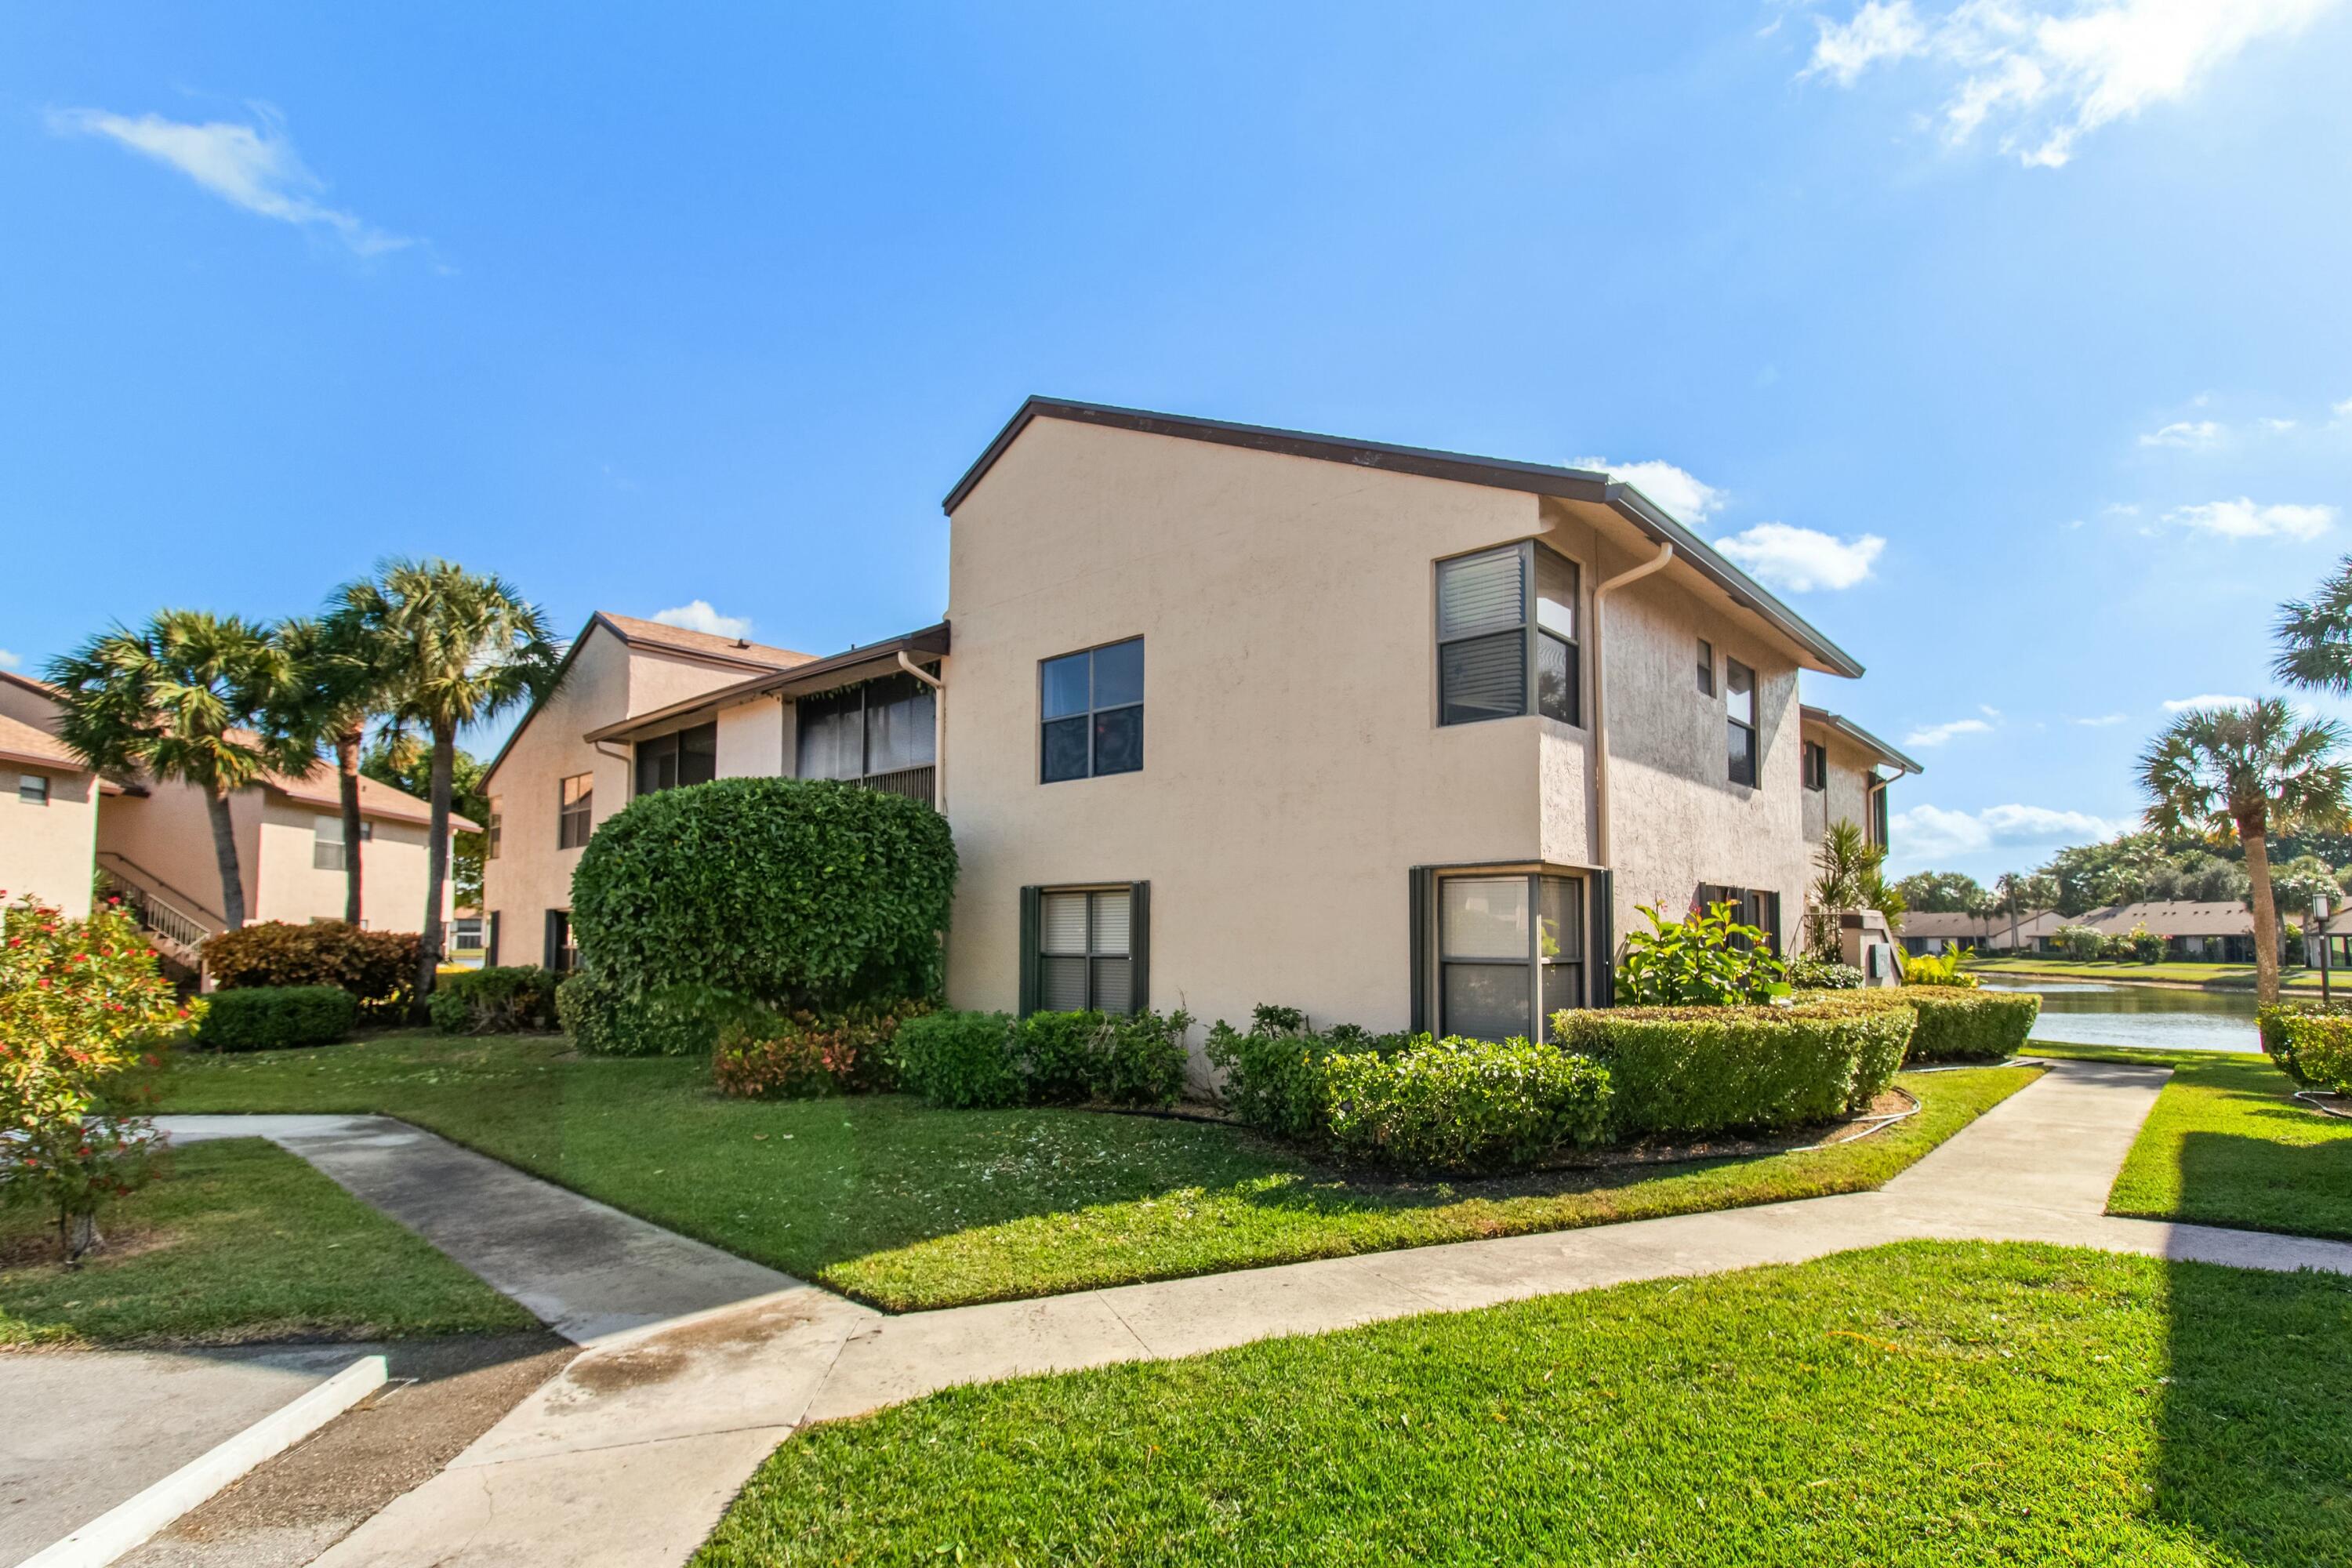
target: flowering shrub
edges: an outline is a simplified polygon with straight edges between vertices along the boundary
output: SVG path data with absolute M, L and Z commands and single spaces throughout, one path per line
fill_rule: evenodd
M 72 1261 L 102 1244 L 95 1220 L 104 1200 L 133 1190 L 152 1174 L 156 1141 L 150 1122 L 126 1113 L 124 1076 L 159 1036 L 186 1017 L 134 921 L 110 903 L 85 921 L 63 920 L 56 910 L 22 900 L 0 910 L 0 1203 L 41 1205 L 54 1213 L 61 1250 Z
M 2153 963 L 2162 961 L 2166 952 L 2168 940 L 2162 934 L 2151 931 L 2143 924 L 2136 924 L 2126 939 L 2135 961 L 2143 963 Z
M 1622 1005 L 1722 1006 L 1763 1003 L 1787 992 L 1785 966 L 1768 948 L 1764 931 L 1737 922 L 1730 902 L 1716 902 L 1683 921 L 1666 921 L 1654 906 L 1638 907 L 1652 929 L 1627 933 L 1627 955 L 1616 973 L 1617 999 Z
M 887 1010 L 856 1009 L 824 1018 L 807 1012 L 723 1025 L 711 1058 L 714 1084 L 722 1093 L 745 1098 L 818 1098 L 838 1093 L 874 1092 L 894 1088 L 896 1075 L 888 1049 L 903 1023 L 930 1011 L 929 1004 L 915 1000 Z
M 2096 961 L 2104 955 L 2107 947 L 2107 939 L 2094 927 L 2077 924 L 2062 925 L 2053 934 L 2053 940 L 2069 958 L 2082 962 Z
M 1798 954 L 1788 960 L 1787 979 L 1793 990 L 1855 990 L 1863 987 L 1865 977 L 1861 970 L 1854 966 L 1809 954 Z
M 1371 1051 L 1333 1055 L 1326 1060 L 1329 1146 L 1341 1159 L 1414 1169 L 1468 1171 L 1527 1167 L 1561 1146 L 1594 1142 L 1603 1131 L 1611 1091 L 1609 1069 L 1590 1058 L 1517 1038 L 1499 1044 L 1453 1037 L 1423 1039 L 1403 1050 L 1386 1055 Z

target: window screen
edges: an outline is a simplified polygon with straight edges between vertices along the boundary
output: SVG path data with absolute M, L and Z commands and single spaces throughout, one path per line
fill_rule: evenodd
M 1756 679 L 1753 670 L 1735 660 L 1725 660 L 1729 782 L 1753 787 L 1758 781 Z
M 716 778 L 717 725 L 715 721 L 638 742 L 635 748 L 636 766 L 635 794 L 642 795 L 687 785 L 711 782 Z
M 1124 1015 L 1137 1006 L 1132 970 L 1131 894 L 1127 888 L 1102 889 L 1043 891 L 1038 901 L 1038 1006 L 1045 1011 L 1096 1010 Z

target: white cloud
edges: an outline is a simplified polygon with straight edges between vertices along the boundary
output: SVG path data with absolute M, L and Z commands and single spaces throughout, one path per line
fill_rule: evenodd
M 753 624 L 751 618 L 720 615 L 709 601 L 698 598 L 685 605 L 662 610 L 651 617 L 656 623 L 739 640 L 746 638 Z
M 2000 126 L 1998 144 L 2027 166 L 2057 167 L 2068 163 L 2081 136 L 2155 105 L 2186 99 L 2215 70 L 2258 39 L 2297 32 L 2338 0 L 1962 0 L 1931 21 L 1922 21 L 1907 0 L 1870 0 L 1842 25 L 1821 20 L 1814 52 L 1801 76 L 1825 76 L 1845 87 L 1874 65 L 1918 56 L 1932 58 L 1953 82 L 1939 110 L 1948 142 L 1964 144 L 1989 123 Z
M 2332 404 L 2331 411 L 2337 419 L 2352 418 L 2352 397 Z
M 2105 819 L 2086 813 L 2011 804 L 1971 813 L 1922 805 L 1895 815 L 1890 825 L 1892 840 L 1906 863 L 1918 863 L 1988 850 L 2095 841 L 2126 830 L 2133 824 Z
M 2195 710 L 2250 707 L 2254 700 L 2244 696 L 2212 694 L 2201 694 L 2194 697 L 2166 700 L 2161 704 L 2167 711 L 2177 713 Z
M 1823 588 L 1841 591 L 1871 577 L 1873 564 L 1884 551 L 1885 540 L 1867 533 L 1842 541 L 1819 531 L 1769 521 L 1717 541 L 1719 550 L 1767 584 L 1797 592 Z
M 1683 523 L 1700 524 L 1727 499 L 1725 490 L 1701 481 L 1686 470 L 1660 459 L 1617 465 L 1601 457 L 1574 458 L 1570 467 L 1607 472 L 1612 479 L 1631 485 Z
M 2259 422 L 2264 429 L 2275 433 L 2282 433 L 2298 428 L 2298 421 L 2293 418 L 2263 417 Z
M 5 648 L 0 648 L 0 669 L 21 669 L 23 661 L 20 656 Z
M 1923 52 L 1927 37 L 1908 0 L 1869 0 L 1847 21 L 1840 25 L 1820 17 L 1814 18 L 1818 32 L 1814 51 L 1802 75 L 1826 74 L 1842 85 L 1851 85 L 1863 70 L 1877 61 L 1897 59 Z
M 2144 447 L 2196 447 L 2212 445 L 2221 435 L 2221 427 L 2212 420 L 2192 422 L 2177 422 L 2168 425 L 2154 432 L 2141 435 L 2137 443 Z
M 1942 723 L 1917 727 L 1911 731 L 1906 739 L 1905 745 L 1920 748 L 1939 747 L 1957 736 L 1991 732 L 1993 725 L 1983 719 L 1963 719 Z
M 55 110 L 47 118 L 53 134 L 101 136 L 181 172 L 206 190 L 247 211 L 299 226 L 326 228 L 358 256 L 373 257 L 416 242 L 373 227 L 350 213 L 324 205 L 315 198 L 325 193 L 326 184 L 305 165 L 285 134 L 281 117 L 268 106 L 256 104 L 256 124 L 218 121 L 197 124 L 171 121 L 152 113 L 134 118 L 90 109 Z
M 2232 539 L 2279 537 L 2310 540 L 2329 530 L 2336 517 L 2336 508 L 2327 505 L 2257 504 L 2248 497 L 2236 500 L 2197 504 L 2176 509 L 2166 515 L 2166 521 Z
M 2108 727 L 2126 722 L 2129 716 L 2122 712 L 2114 712 L 2094 717 L 2078 717 L 2070 721 L 2076 725 L 2085 727 Z

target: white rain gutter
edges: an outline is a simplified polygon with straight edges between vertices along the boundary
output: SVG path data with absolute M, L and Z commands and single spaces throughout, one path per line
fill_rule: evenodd
M 1654 558 L 1600 583 L 1594 591 L 1591 637 L 1593 777 L 1594 786 L 1593 848 L 1595 864 L 1605 870 L 1612 867 L 1608 768 L 1609 750 L 1604 689 L 1604 601 L 1612 591 L 1663 570 L 1675 555 L 1673 542 L 1662 542 Z
M 944 816 L 946 811 L 945 691 L 943 679 L 924 670 L 912 660 L 904 649 L 897 653 L 897 660 L 901 668 L 932 689 L 935 694 L 934 711 L 934 808 Z

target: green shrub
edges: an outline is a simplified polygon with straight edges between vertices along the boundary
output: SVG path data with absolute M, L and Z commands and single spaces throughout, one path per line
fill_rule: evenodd
M 2135 961 L 2143 963 L 2154 963 L 2161 961 L 2166 954 L 2167 940 L 2162 934 L 2149 931 L 2144 925 L 2136 925 L 2126 939 Z
M 1024 1083 L 1024 1099 L 1034 1103 L 1078 1103 L 1094 1098 L 1106 1021 L 1101 1014 L 1084 1010 L 1066 1012 L 1037 1012 L 1021 1019 L 1014 1028 L 1011 1048 L 1016 1071 Z
M 713 1081 L 721 1093 L 745 1098 L 816 1098 L 839 1093 L 882 1092 L 896 1086 L 891 1046 L 903 1023 L 930 1011 L 928 1002 L 911 1002 L 891 1009 L 856 1009 L 827 1018 L 806 1014 L 731 1022 L 720 1029 L 712 1058 Z
M 1717 902 L 1685 921 L 1666 921 L 1654 906 L 1638 907 L 1652 929 L 1629 932 L 1626 938 L 1627 954 L 1616 972 L 1616 996 L 1622 1005 L 1678 1006 L 1758 1004 L 1787 992 L 1785 966 L 1768 948 L 1762 930 L 1737 922 L 1729 902 Z
M 1866 977 L 1859 968 L 1843 963 L 1822 959 L 1810 954 L 1799 954 L 1788 960 L 1787 981 L 1793 989 L 1833 991 L 1861 989 Z
M 497 966 L 442 974 L 427 1004 L 433 1027 L 444 1034 L 478 1035 L 546 1029 L 556 1026 L 556 975 L 538 966 Z
M 1008 1014 L 943 1010 L 905 1021 L 892 1041 L 891 1053 L 901 1085 L 936 1106 L 961 1109 L 985 1109 L 1020 1104 L 1026 1095 L 1013 1050 L 1014 1020 Z
M 1810 1005 L 1910 1008 L 1917 1017 L 1903 1059 L 1918 1062 L 1991 1061 L 2013 1055 L 2025 1047 L 2039 1013 L 2041 996 L 2030 992 L 2010 993 L 1905 984 L 1899 989 L 1874 989 L 1803 998 Z
M 2069 958 L 2084 962 L 2096 961 L 2102 957 L 2107 947 L 2106 939 L 2094 928 L 2078 924 L 2062 926 L 2053 934 L 2053 939 Z
M 1527 1167 L 1564 1145 L 1591 1143 L 1604 1129 L 1611 1091 L 1609 1070 L 1591 1059 L 1517 1038 L 1497 1044 L 1448 1037 L 1389 1054 L 1368 1051 L 1326 1057 L 1329 1147 L 1343 1160 L 1405 1168 L 1469 1172 Z
M 2315 1001 L 2295 1000 L 2263 1005 L 2257 1011 L 2258 1028 L 2263 1049 L 2276 1066 L 2297 1082 L 2308 1086 L 2326 1083 L 2301 1056 L 2305 1041 L 2318 1037 L 2319 1032 L 2299 1026 L 2305 1020 L 2352 1017 L 2352 1004 L 2325 1004 Z
M 257 987 L 332 986 L 348 992 L 373 1012 L 394 1012 L 404 1004 L 415 973 L 419 937 L 416 933 L 367 931 L 339 921 L 323 921 L 299 924 L 274 921 L 255 923 L 212 937 L 203 945 L 204 963 L 214 984 L 223 991 Z
M 1612 1130 L 1620 1137 L 1704 1134 L 1739 1129 L 1781 1129 L 1825 1121 L 1865 1106 L 1892 1081 L 1916 1021 L 1916 1010 L 1905 1005 L 1808 1003 L 1792 1006 L 1570 1009 L 1553 1016 L 1554 1037 L 1563 1048 L 1594 1058 L 1610 1068 Z
M 1189 1014 L 1181 1010 L 1167 1015 L 1150 1012 L 1110 1018 L 1104 1066 L 1094 1088 L 1097 1098 L 1112 1104 L 1146 1107 L 1172 1105 L 1183 1096 L 1189 1055 L 1184 1037 L 1192 1021 Z
M 683 987 L 634 995 L 602 974 L 583 970 L 566 978 L 555 988 L 558 1020 L 579 1049 L 589 1054 L 634 1057 L 703 1055 L 710 1052 L 723 1026 L 751 1021 L 772 1010 L 708 988 Z
M 348 1037 L 356 1021 L 359 1001 L 348 992 L 328 985 L 247 987 L 214 993 L 191 1035 L 195 1045 L 221 1051 L 263 1050 L 331 1044 Z
M 956 852 L 944 817 L 920 803 L 838 782 L 778 778 L 732 778 L 640 796 L 599 826 L 582 856 L 573 878 L 572 921 L 585 967 L 630 997 L 709 994 L 785 1010 L 829 1011 L 937 994 L 957 868 Z
M 1329 1104 L 1327 1063 L 1332 1055 L 1364 1053 L 1393 1057 L 1422 1037 L 1405 1034 L 1373 1036 L 1353 1026 L 1340 1025 L 1320 1034 L 1307 1029 L 1306 1016 L 1297 1009 L 1260 1005 L 1248 1032 L 1238 1031 L 1221 1020 L 1210 1029 L 1203 1055 L 1221 1076 L 1220 1095 L 1226 1107 L 1244 1123 L 1286 1140 L 1318 1144 L 1328 1142 Z
M 2302 1085 L 2352 1095 L 2352 1016 L 2342 1011 L 2263 1009 L 2280 1014 L 2273 1027 L 2282 1040 L 2282 1048 L 2272 1052 L 2274 1060 Z M 2273 1029 L 2264 1029 L 2266 1047 Z
M 1940 954 L 1905 955 L 1900 959 L 1902 981 L 1905 986 L 1974 989 L 1979 985 L 1979 978 L 1963 971 L 1960 965 L 1974 953 L 1964 946 L 1948 947 Z

